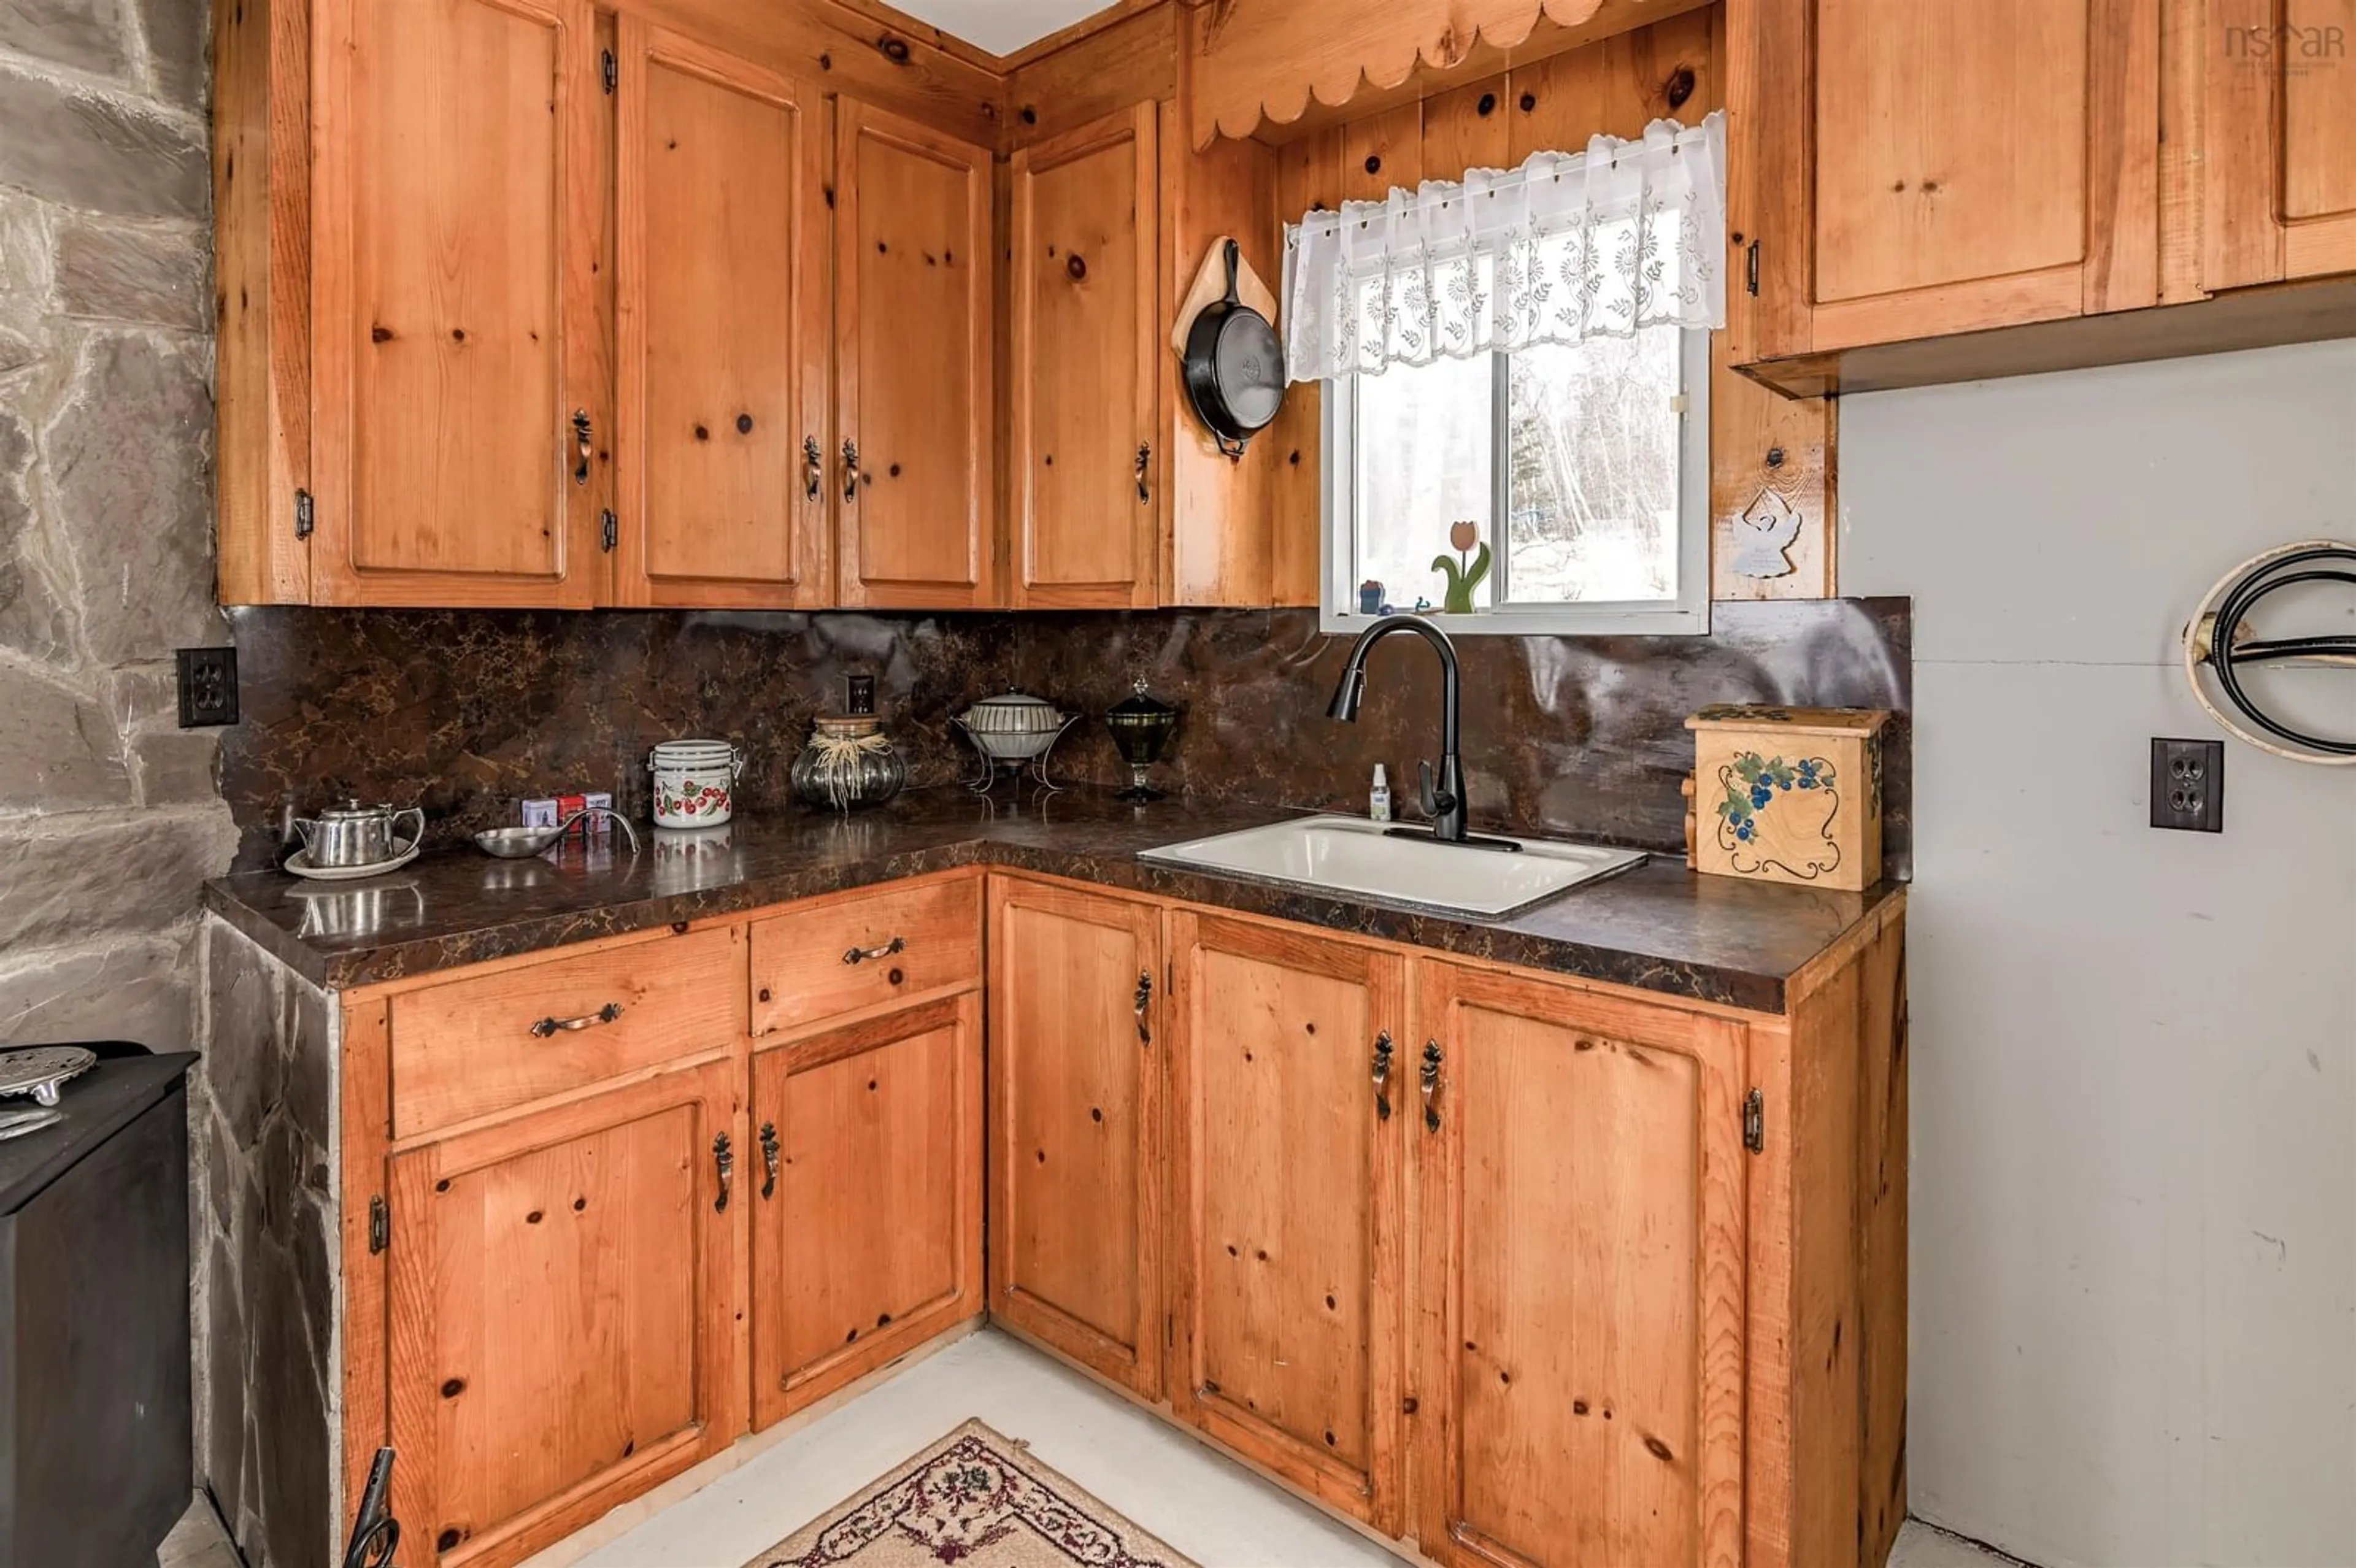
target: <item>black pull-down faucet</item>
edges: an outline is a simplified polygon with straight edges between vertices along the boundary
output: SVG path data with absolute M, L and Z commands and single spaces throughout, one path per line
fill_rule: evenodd
M 1410 632 L 1422 637 L 1437 653 L 1442 667 L 1443 693 L 1441 751 L 1436 781 L 1431 763 L 1419 763 L 1420 804 L 1431 825 L 1429 829 L 1392 828 L 1391 837 L 1430 838 L 1439 842 L 1516 851 L 1521 846 L 1510 840 L 1472 837 L 1467 829 L 1466 790 L 1459 738 L 1460 671 L 1452 643 L 1444 632 L 1421 616 L 1396 613 L 1375 621 L 1361 634 L 1352 648 L 1329 709 L 1329 718 L 1355 723 L 1365 689 L 1365 662 L 1372 646 L 1392 633 Z

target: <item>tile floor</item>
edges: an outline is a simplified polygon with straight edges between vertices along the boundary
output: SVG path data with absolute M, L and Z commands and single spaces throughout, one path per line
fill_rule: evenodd
M 984 1330 L 913 1366 L 890 1381 L 804 1427 L 744 1466 L 586 1553 L 554 1548 L 534 1568 L 569 1563 L 583 1568 L 735 1568 L 972 1416 L 1011 1437 L 1027 1439 L 1038 1457 L 1206 1568 L 1398 1568 L 1399 1559 L 1251 1475 L 1195 1440 L 1004 1335 Z M 2002 1568 L 2008 1561 L 1912 1523 L 1892 1557 L 1892 1568 Z
M 983 1330 L 912 1366 L 893 1380 L 791 1434 L 741 1467 L 616 1534 L 611 1522 L 584 1533 L 601 1541 L 584 1552 L 578 1541 L 552 1548 L 526 1568 L 735 1568 L 972 1416 L 1011 1437 L 1027 1439 L 1039 1458 L 1207 1568 L 1398 1568 L 1401 1561 L 1191 1438 L 1005 1335 Z M 159 1553 L 158 1568 L 240 1568 L 208 1503 L 200 1497 Z M 2012 1561 L 1912 1522 L 1897 1544 L 1890 1568 L 2016 1568 Z

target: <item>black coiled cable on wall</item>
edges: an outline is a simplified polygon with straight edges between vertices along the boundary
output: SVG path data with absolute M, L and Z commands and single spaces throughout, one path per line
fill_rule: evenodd
M 2259 748 L 2293 760 L 2333 765 L 2356 764 L 2356 739 L 2339 739 L 2308 733 L 2271 715 L 2252 696 L 2242 680 L 2244 667 L 2283 661 L 2342 664 L 2356 669 L 2356 634 L 2266 638 L 2243 635 L 2251 613 L 2271 594 L 2303 584 L 2331 581 L 2356 588 L 2356 546 L 2324 539 L 2279 547 L 2240 565 L 2207 594 L 2186 633 L 2185 669 L 2198 700 L 2228 731 Z M 2231 706 L 2272 741 L 2242 727 L 2212 703 L 2199 674 L 2204 665 Z

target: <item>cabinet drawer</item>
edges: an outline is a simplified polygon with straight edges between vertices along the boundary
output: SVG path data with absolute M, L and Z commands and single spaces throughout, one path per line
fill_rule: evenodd
M 751 927 L 751 1031 L 756 1035 L 788 1029 L 949 987 L 979 982 L 980 968 L 980 908 L 979 879 L 964 879 L 859 895 L 759 921 Z
M 394 1136 L 404 1137 L 530 1102 L 730 1042 L 741 1028 L 735 929 L 717 928 L 545 962 L 402 994 L 390 1001 Z

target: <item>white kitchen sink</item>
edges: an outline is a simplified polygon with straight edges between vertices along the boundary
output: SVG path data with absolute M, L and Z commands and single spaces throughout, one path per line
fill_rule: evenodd
M 1519 852 L 1387 836 L 1387 826 L 1349 816 L 1314 816 L 1140 851 L 1141 859 L 1479 915 L 1498 916 L 1640 864 L 1644 853 L 1539 839 L 1519 840 Z

